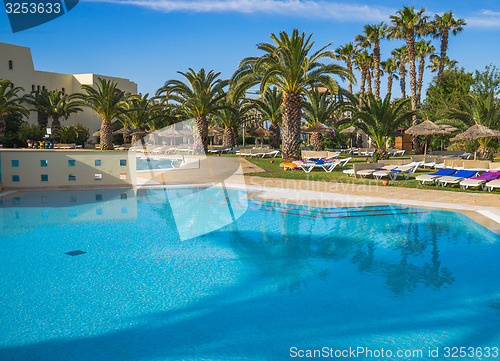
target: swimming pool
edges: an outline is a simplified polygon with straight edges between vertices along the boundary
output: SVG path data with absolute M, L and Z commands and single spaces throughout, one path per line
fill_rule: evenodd
M 422 350 L 423 358 L 393 356 L 397 360 L 432 359 L 446 360 L 444 347 L 500 347 L 500 286 L 498 282 L 500 237 L 458 213 L 389 206 L 324 209 L 245 200 L 245 192 L 210 188 L 127 191 L 120 190 L 41 193 L 30 193 L 1 201 L 0 323 L 0 360 L 86 360 L 292 360 L 291 353 L 327 347 L 336 350 L 365 347 L 375 350 Z M 169 202 L 184 196 L 196 198 L 202 213 L 223 211 L 229 200 L 233 210 L 247 210 L 234 222 L 207 234 L 181 242 L 174 220 L 175 216 Z M 441 357 L 427 358 L 427 353 L 437 347 Z

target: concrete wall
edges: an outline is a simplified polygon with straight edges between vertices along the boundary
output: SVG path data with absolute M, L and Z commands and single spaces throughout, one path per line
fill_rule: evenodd
M 72 151 L 56 150 L 16 150 L 6 149 L 0 151 L 0 168 L 1 184 L 4 189 L 23 189 L 53 187 L 79 187 L 128 186 L 134 183 L 136 166 L 135 157 L 128 157 L 127 152 L 111 151 L 94 151 L 76 150 Z
M 33 90 L 46 88 L 48 90 L 64 90 L 68 94 L 82 92 L 81 87 L 83 84 L 92 85 L 100 78 L 117 81 L 120 89 L 127 92 L 133 93 L 137 93 L 137 84 L 127 79 L 94 74 L 69 74 L 55 73 L 35 70 L 30 49 L 31 48 L 4 43 L 0 43 L 0 78 L 9 80 L 13 82 L 15 86 L 23 87 L 28 94 Z M 84 107 L 81 113 L 71 115 L 68 120 L 61 123 L 64 125 L 73 125 L 79 123 L 90 129 L 90 135 L 100 129 L 101 119 L 91 110 Z M 33 111 L 28 121 L 31 123 L 37 123 L 37 113 Z M 12 61 L 13 69 L 9 69 L 9 61 Z

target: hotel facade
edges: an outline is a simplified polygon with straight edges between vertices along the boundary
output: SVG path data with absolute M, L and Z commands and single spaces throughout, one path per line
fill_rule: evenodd
M 137 93 L 137 84 L 128 79 L 114 77 L 90 73 L 84 74 L 67 74 L 57 73 L 35 70 L 30 48 L 11 44 L 3 43 L 0 42 L 0 78 L 12 81 L 16 87 L 20 87 L 24 88 L 26 94 L 44 89 L 49 90 L 59 90 L 68 94 L 82 92 L 81 85 L 95 85 L 98 78 L 117 81 L 119 89 L 126 92 Z M 90 109 L 84 107 L 82 112 L 72 115 L 66 120 L 62 122 L 62 125 L 73 125 L 79 123 L 90 130 L 90 134 L 100 129 L 101 119 Z M 37 123 L 37 112 L 33 111 L 27 121 L 32 124 Z M 51 127 L 51 119 L 48 126 Z

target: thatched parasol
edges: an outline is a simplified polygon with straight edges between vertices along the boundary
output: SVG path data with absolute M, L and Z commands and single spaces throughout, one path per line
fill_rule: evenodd
M 446 124 L 443 124 L 439 125 L 442 129 L 448 132 L 447 135 L 449 135 L 454 132 L 457 131 L 459 131 L 459 129 L 453 126 Z M 444 149 L 444 134 L 441 138 L 441 151 L 445 150 Z
M 212 137 L 217 136 L 222 136 L 224 131 L 222 128 L 216 126 L 214 127 L 209 127 L 208 130 L 208 136 Z
M 254 137 L 257 138 L 261 138 L 261 147 L 263 144 L 263 138 L 266 138 L 272 136 L 272 134 L 270 131 L 265 129 L 261 126 L 258 127 L 248 132 L 249 135 Z
M 424 155 L 426 155 L 430 136 L 435 135 L 445 135 L 450 133 L 438 125 L 437 125 L 428 119 L 423 122 L 413 126 L 406 130 L 405 133 L 409 134 L 413 136 L 426 136 L 426 142 L 425 146 Z
M 168 128 L 159 132 L 158 135 L 164 137 L 179 137 L 185 135 L 173 127 L 168 127 Z
M 453 142 L 465 140 L 474 140 L 492 138 L 500 138 L 500 131 L 490 129 L 484 126 L 479 124 L 475 124 L 475 125 L 471 127 L 464 132 L 459 134 L 453 138 L 449 140 Z M 474 160 L 476 160 L 477 154 L 477 148 L 474 154 Z
M 314 125 L 309 127 L 302 131 L 302 133 L 310 134 L 315 133 L 330 133 L 334 131 L 333 129 L 322 123 L 318 122 Z
M 345 129 L 340 132 L 342 134 L 349 134 L 351 135 L 350 140 L 350 147 L 352 148 L 353 137 L 351 137 L 355 134 L 360 135 L 366 134 L 362 129 L 354 127 L 355 126 L 351 126 Z

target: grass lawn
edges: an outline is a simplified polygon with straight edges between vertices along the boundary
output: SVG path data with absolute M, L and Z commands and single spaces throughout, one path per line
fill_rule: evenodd
M 265 172 L 253 173 L 247 175 L 254 176 L 276 178 L 305 180 L 331 182 L 379 185 L 382 185 L 382 180 L 378 181 L 372 178 L 358 178 L 350 177 L 343 173 L 343 170 L 352 168 L 354 163 L 366 163 L 366 157 L 362 156 L 354 156 L 345 168 L 337 167 L 332 172 L 328 173 L 320 169 L 315 169 L 309 173 L 305 173 L 303 170 L 285 171 L 279 167 L 280 163 L 284 160 L 278 157 L 273 159 L 265 158 L 267 159 L 245 158 L 266 171 Z M 429 169 L 423 169 L 419 168 L 416 172 L 411 175 L 410 179 L 406 180 L 400 177 L 395 181 L 389 181 L 388 186 L 409 188 L 426 189 L 435 189 L 449 191 L 487 193 L 499 193 L 498 189 L 491 192 L 486 192 L 476 188 L 471 188 L 467 190 L 462 190 L 458 185 L 443 187 L 438 187 L 430 184 L 422 185 L 414 178 L 421 174 L 427 174 L 432 173 L 437 170 Z M 411 156 L 406 156 L 402 157 L 397 157 L 397 159 L 408 159 L 409 163 Z M 499 156 L 494 161 L 500 161 Z

